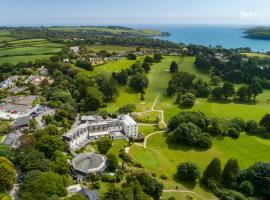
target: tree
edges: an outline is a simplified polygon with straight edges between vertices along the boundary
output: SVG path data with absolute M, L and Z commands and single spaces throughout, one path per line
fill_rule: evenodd
M 20 165 L 23 171 L 30 171 L 35 170 L 48 171 L 50 168 L 50 160 L 46 159 L 44 155 L 44 153 L 38 151 L 38 150 L 31 148 L 29 149 L 28 149 L 19 156 Z
M 248 87 L 250 91 L 253 96 L 253 101 L 256 101 L 256 97 L 260 94 L 263 93 L 263 89 L 261 85 L 262 84 L 260 84 L 257 82 L 256 82 L 252 84 Z
M 162 60 L 162 55 L 158 53 L 154 53 L 154 58 L 153 56 L 154 62 L 160 62 L 161 58 Z
M 86 89 L 86 95 L 84 105 L 84 109 L 86 110 L 95 111 L 102 106 L 102 96 L 98 90 L 99 89 L 97 89 L 93 87 L 90 87 Z
M 118 110 L 120 114 L 126 114 L 134 112 L 136 110 L 136 106 L 133 104 L 127 104 L 119 108 L 119 110 Z
M 270 199 L 270 194 L 269 190 L 270 186 L 270 177 L 269 179 L 270 171 L 270 165 L 269 163 L 257 162 L 259 163 L 255 163 L 254 165 L 247 169 L 247 180 L 251 182 L 253 185 L 255 189 L 255 193 L 263 197 L 263 199 Z
M 92 62 L 87 61 L 89 60 L 83 59 L 79 59 L 76 61 L 76 65 L 81 68 L 91 71 L 95 70 L 94 69 L 91 63 Z
M 142 65 L 142 67 L 147 74 L 150 70 L 152 68 L 150 66 L 152 65 L 148 62 L 144 62 Z
M 246 127 L 246 131 L 247 133 L 256 134 L 258 130 L 258 125 L 257 121 L 253 120 L 249 120 L 248 122 L 247 120 Z
M 222 89 L 223 89 L 223 91 L 224 99 L 227 100 L 229 96 L 230 97 L 233 96 L 235 92 L 234 87 L 234 85 L 233 84 L 229 82 L 225 82 Z
M 230 137 L 235 139 L 239 138 L 240 134 L 240 133 L 236 128 L 232 127 L 227 130 L 228 136 L 230 136 Z
M 43 200 L 50 199 L 58 199 L 59 197 L 63 197 L 67 195 L 67 189 L 66 191 L 67 182 L 67 178 L 64 176 L 62 176 L 53 172 L 44 172 L 32 171 L 26 175 L 24 181 L 21 186 L 20 189 L 20 197 L 22 200 L 37 199 Z
M 118 165 L 118 160 L 116 156 L 114 154 L 110 153 L 107 155 L 107 169 L 111 171 L 115 171 L 117 169 Z
M 233 189 L 237 187 L 237 178 L 239 174 L 239 168 L 238 161 L 235 159 L 229 159 L 226 164 L 223 171 L 223 183 L 224 187 L 231 189 Z
M 213 76 L 213 78 L 212 76 L 210 81 L 212 85 L 216 86 L 221 83 L 221 78 L 218 76 Z
M 136 73 L 136 74 L 131 76 L 129 84 L 135 91 L 140 92 L 144 92 L 144 91 L 147 87 L 149 83 L 148 79 L 146 75 L 141 73 Z
M 11 190 L 12 187 L 16 180 L 16 177 L 14 165 L 6 158 L 4 157 L 0 157 L 0 192 L 3 192 Z
M 107 154 L 107 153 L 111 147 L 112 145 L 112 140 L 107 137 L 103 137 L 97 141 L 97 145 L 98 149 L 101 154 Z
M 236 95 L 240 101 L 246 101 L 244 100 L 248 99 L 249 93 L 249 88 L 247 86 L 243 86 L 241 87 L 240 87 L 236 93 Z
M 128 54 L 127 58 L 130 60 L 136 60 L 137 58 L 136 54 L 135 53 L 132 53 Z
M 211 67 L 211 63 L 205 58 L 201 56 L 200 56 L 196 58 L 195 63 L 196 67 L 202 71 L 206 73 L 208 73 L 210 71 Z
M 170 72 L 173 73 L 180 71 L 179 70 L 177 63 L 174 61 L 173 61 L 170 66 Z
M 173 140 L 174 140 L 181 143 L 188 145 L 193 146 L 197 143 L 197 137 L 201 132 L 201 130 L 195 125 L 191 122 L 187 122 L 189 123 L 181 123 L 178 127 L 173 133 Z
M 65 175 L 69 173 L 70 169 L 69 168 L 70 166 L 69 165 L 67 156 L 62 153 L 62 152 L 58 150 L 54 152 L 53 162 L 51 163 L 51 167 L 52 171 L 61 175 Z
M 253 195 L 255 190 L 253 184 L 249 181 L 244 181 L 242 182 L 241 182 L 239 186 L 239 190 L 244 194 L 248 196 L 252 196 Z
M 204 172 L 203 173 L 202 179 L 206 184 L 209 179 L 213 180 L 218 183 L 219 182 L 221 181 L 222 177 L 221 166 L 221 162 L 218 158 L 214 158 L 209 164 L 206 168 Z
M 212 90 L 211 94 L 213 98 L 217 99 L 221 99 L 223 96 L 223 89 L 220 87 L 216 87 Z
M 207 133 L 202 133 L 198 135 L 197 138 L 197 145 L 202 148 L 208 149 L 211 148 L 212 144 L 211 136 Z
M 185 93 L 187 94 L 183 94 L 181 98 L 180 104 L 183 106 L 188 107 L 192 107 L 194 104 L 196 99 L 194 94 L 192 93 Z
M 261 124 L 259 125 L 265 128 L 269 131 L 270 131 L 270 114 L 265 114 L 262 119 L 261 119 L 259 124 Z
M 117 73 L 118 72 L 113 72 L 112 75 L 113 78 L 117 80 L 118 84 L 122 85 L 126 85 L 128 81 L 128 71 L 123 69 L 122 68 L 121 72 Z
M 192 182 L 196 181 L 200 176 L 200 171 L 198 165 L 194 163 L 190 162 L 185 162 L 180 164 L 177 169 L 177 174 L 178 178 L 185 181 Z
M 51 159 L 53 157 L 54 153 L 56 150 L 63 151 L 65 146 L 61 138 L 57 136 L 46 135 L 42 135 L 39 139 L 36 145 L 36 148 L 40 151 L 44 153 L 46 157 L 47 158 Z
M 99 90 L 102 92 L 104 101 L 110 101 L 114 100 L 119 93 L 117 87 L 117 83 L 115 79 L 111 77 L 109 80 L 105 75 L 98 75 L 96 78 L 96 80 Z
M 67 200 L 87 200 L 87 198 L 81 194 L 80 193 L 76 193 L 78 194 L 75 194 L 68 198 Z

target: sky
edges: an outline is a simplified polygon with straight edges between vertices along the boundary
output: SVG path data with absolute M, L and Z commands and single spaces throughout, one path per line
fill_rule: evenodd
M 139 24 L 231 24 L 270 25 L 270 0 L 0 0 L 0 26 L 7 26 L 52 25 L 106 25 Z

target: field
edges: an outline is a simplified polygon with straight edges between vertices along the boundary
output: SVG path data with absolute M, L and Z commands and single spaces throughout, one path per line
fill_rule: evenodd
M 261 53 L 242 53 L 242 54 L 247 56 L 250 57 L 254 57 L 265 58 L 269 58 L 270 56 L 270 55 L 265 54 Z
M 7 32 L 0 31 L 0 64 L 6 63 L 7 62 L 15 64 L 19 62 L 35 61 L 37 59 L 46 59 L 50 57 L 54 54 L 60 51 L 63 45 L 56 43 L 51 43 L 43 39 L 36 39 L 18 40 L 17 39 L 10 36 L 4 36 L 8 34 L 8 32 Z
M 129 60 L 125 58 L 122 59 L 117 61 L 112 61 L 102 65 L 94 67 L 94 71 L 89 71 L 81 68 L 75 67 L 78 69 L 83 73 L 90 76 L 95 76 L 99 74 L 104 74 L 110 76 L 112 72 L 120 72 L 122 68 L 123 69 L 130 68 L 131 65 L 135 63 L 135 61 L 133 60 Z
M 98 33 L 108 33 L 117 35 L 118 34 L 128 33 L 138 35 L 145 35 L 158 36 L 162 36 L 162 32 L 158 30 L 146 29 L 134 29 L 116 28 L 105 27 L 95 26 L 86 26 L 82 27 L 78 26 L 67 26 L 63 27 L 50 27 L 49 30 L 65 31 L 69 32 L 84 31 L 92 31 Z

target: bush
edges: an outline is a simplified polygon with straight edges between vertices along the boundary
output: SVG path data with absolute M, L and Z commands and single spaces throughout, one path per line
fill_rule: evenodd
M 231 123 L 234 125 L 238 125 L 236 126 L 240 127 L 240 131 L 239 129 L 240 132 L 245 130 L 247 125 L 245 121 L 241 118 L 238 117 L 233 119 L 232 118 Z
M 251 182 L 247 181 L 243 181 L 243 183 L 242 181 L 239 187 L 239 190 L 244 194 L 248 196 L 252 196 L 253 195 L 255 190 L 253 184 Z
M 234 128 L 229 128 L 227 132 L 228 133 L 228 137 L 229 135 L 230 137 L 235 139 L 239 138 L 240 134 L 240 132 Z
M 201 133 L 203 134 L 199 134 L 197 137 L 197 143 L 199 147 L 209 149 L 207 148 L 211 148 L 212 144 L 211 137 L 208 133 Z
M 161 174 L 163 175 L 160 175 L 160 178 L 164 180 L 167 180 L 167 176 L 165 174 Z
M 246 124 L 246 132 L 252 134 L 256 134 L 258 131 L 258 123 L 257 122 L 253 120 L 249 120 Z
M 185 162 L 180 164 L 177 169 L 177 177 L 181 180 L 194 182 L 195 181 L 200 177 L 200 171 L 198 165 L 194 163 L 190 162 Z
M 131 113 L 136 110 L 136 106 L 133 104 L 129 104 L 125 105 L 119 108 L 119 113 L 122 114 L 126 114 Z
M 105 174 L 102 174 L 101 178 L 102 182 L 115 182 L 115 177 L 107 173 L 103 173 Z

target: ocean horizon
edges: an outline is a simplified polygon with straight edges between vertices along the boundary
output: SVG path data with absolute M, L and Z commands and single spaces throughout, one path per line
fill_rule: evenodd
M 166 37 L 157 37 L 160 39 L 166 40 L 178 43 L 190 44 L 194 44 L 208 46 L 221 46 L 228 49 L 233 48 L 240 48 L 249 47 L 252 51 L 257 52 L 266 52 L 270 51 L 270 40 L 265 40 L 253 39 L 245 38 L 245 31 L 250 28 L 255 27 L 254 25 L 138 25 L 134 26 L 131 27 L 137 28 L 141 28 L 156 29 L 161 31 L 170 33 L 170 36 Z

